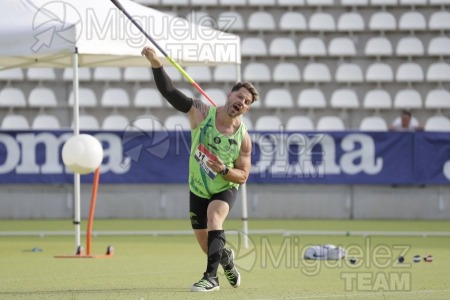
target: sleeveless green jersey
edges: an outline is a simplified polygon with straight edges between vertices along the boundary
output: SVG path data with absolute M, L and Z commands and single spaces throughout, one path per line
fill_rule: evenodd
M 238 188 L 239 184 L 228 181 L 220 174 L 216 173 L 207 166 L 206 161 L 215 159 L 215 157 L 220 157 L 224 164 L 230 168 L 234 168 L 234 162 L 239 156 L 241 145 L 247 131 L 245 126 L 242 121 L 239 128 L 233 135 L 229 136 L 220 133 L 216 128 L 216 107 L 210 107 L 207 116 L 196 128 L 191 130 L 191 150 L 189 164 L 189 183 L 190 191 L 196 195 L 203 198 L 210 198 L 212 195 L 233 187 Z

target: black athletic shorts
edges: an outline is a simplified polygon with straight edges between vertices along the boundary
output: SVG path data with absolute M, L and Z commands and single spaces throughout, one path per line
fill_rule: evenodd
M 190 215 L 191 225 L 193 229 L 207 229 L 207 209 L 212 200 L 220 200 L 225 201 L 229 206 L 230 211 L 236 199 L 237 195 L 237 189 L 234 187 L 213 195 L 210 199 L 200 197 L 191 192 L 190 193 Z

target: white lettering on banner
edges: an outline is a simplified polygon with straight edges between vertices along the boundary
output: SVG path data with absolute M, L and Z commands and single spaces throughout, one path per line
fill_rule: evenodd
M 55 174 L 70 173 L 69 169 L 65 169 L 60 159 L 60 153 L 62 146 L 67 139 L 73 135 L 72 133 L 67 133 L 57 136 L 51 133 L 19 133 L 14 137 L 7 134 L 0 134 L 0 145 L 2 144 L 5 149 L 5 157 L 0 165 L 0 174 L 5 174 L 15 170 L 17 174 Z M 106 172 L 110 171 L 117 174 L 122 174 L 128 172 L 130 168 L 129 165 L 125 167 L 121 165 L 123 158 L 121 137 L 114 134 L 104 133 L 94 135 L 104 146 L 104 156 L 106 163 L 102 164 L 101 171 Z M 39 145 L 43 146 L 45 150 L 45 155 L 43 164 L 39 165 L 36 159 L 36 150 Z
M 375 144 L 373 140 L 369 135 L 359 134 L 350 134 L 344 137 L 340 145 L 336 144 L 335 140 L 332 136 L 324 134 L 319 134 L 312 136 L 307 136 L 299 133 L 287 134 L 278 133 L 270 134 L 262 134 L 256 133 L 251 135 L 252 142 L 259 146 L 260 159 L 252 164 L 251 173 L 265 176 L 266 171 L 274 178 L 282 178 L 305 177 L 316 178 L 327 174 L 332 175 L 343 173 L 353 175 L 361 172 L 372 175 L 381 172 L 383 164 L 382 158 L 375 158 Z M 338 165 L 336 151 L 339 145 L 344 152 L 342 155 Z M 313 148 L 318 145 L 322 148 L 320 152 L 313 152 Z M 316 164 L 313 163 L 312 155 L 320 156 L 320 159 L 316 157 Z M 290 155 L 297 158 L 297 161 L 289 161 Z M 355 150 L 357 144 L 361 144 L 361 148 Z M 292 146 L 298 146 L 293 149 Z

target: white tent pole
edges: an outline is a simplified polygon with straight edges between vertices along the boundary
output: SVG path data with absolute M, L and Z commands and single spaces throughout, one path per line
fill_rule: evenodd
M 79 135 L 79 83 L 78 60 L 78 50 L 76 47 L 73 56 L 73 94 L 74 98 L 73 109 L 73 117 L 74 135 Z M 80 174 L 74 172 L 74 218 L 73 223 L 75 227 L 75 240 L 76 248 L 78 251 L 78 247 L 81 246 L 80 217 Z
M 243 239 L 243 247 L 247 249 L 249 247 L 248 232 L 248 220 L 247 199 L 247 193 L 246 184 L 242 184 L 240 188 L 241 188 L 242 206 L 242 211 L 243 231 L 244 236 Z M 241 81 L 241 67 L 240 63 L 236 65 L 237 73 L 237 81 Z

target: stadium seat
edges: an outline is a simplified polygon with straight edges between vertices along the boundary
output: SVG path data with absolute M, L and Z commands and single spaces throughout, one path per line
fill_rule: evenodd
M 354 7 L 361 6 L 368 6 L 369 4 L 369 0 L 341 0 L 341 5 L 346 6 L 350 6 Z
M 330 6 L 334 5 L 334 0 L 306 0 L 306 4 L 309 6 L 320 6 L 318 7 L 326 6 Z
M 399 0 L 400 5 L 407 6 L 422 6 L 427 5 L 427 0 Z
M 359 108 L 359 102 L 358 97 L 356 93 L 353 89 L 345 88 L 341 89 L 338 89 L 334 91 L 333 92 L 330 99 L 330 105 L 332 108 L 349 109 L 354 109 Z
M 207 95 L 219 106 L 221 106 L 225 104 L 227 100 L 227 94 L 223 89 L 213 88 L 209 88 L 204 90 Z M 202 99 L 205 103 L 209 103 L 207 99 L 202 95 Z
M 96 81 L 114 82 L 121 81 L 122 77 L 120 68 L 114 67 L 98 67 L 94 69 L 93 80 Z
M 440 30 L 438 31 L 446 30 L 450 30 L 450 21 L 449 23 L 450 17 L 450 12 L 446 11 L 437 11 L 433 13 L 432 14 L 429 19 L 428 28 L 431 30 Z
M 317 83 L 322 82 L 330 82 L 331 80 L 331 74 L 329 69 L 325 64 L 321 63 L 316 63 L 310 62 L 312 63 L 307 64 L 304 69 L 303 78 L 305 82 L 313 82 Z
M 235 82 L 237 77 L 237 67 L 234 65 L 220 65 L 216 67 L 215 68 L 213 72 L 213 77 L 215 82 Z
M 385 120 L 380 116 L 368 116 L 363 119 L 360 124 L 359 129 L 359 130 L 364 131 L 386 131 L 388 130 L 388 126 Z
M 284 37 L 279 37 L 275 38 L 270 42 L 269 51 L 270 56 L 275 57 L 292 57 L 297 56 L 297 51 L 296 46 L 292 38 Z
M 20 68 L 13 68 L 11 69 L 1 70 L 0 73 L 0 81 L 20 81 L 24 80 L 24 74 L 22 69 Z
M 397 0 L 370 0 L 371 6 L 379 6 L 383 7 L 388 6 L 395 6 L 399 3 L 398 2 Z
M 90 81 L 92 80 L 91 71 L 89 68 L 85 67 L 82 67 L 78 68 L 78 80 L 81 82 L 86 81 Z M 73 68 L 65 68 L 63 72 L 63 80 L 66 81 L 73 81 Z
M 322 90 L 318 89 L 303 89 L 299 94 L 297 101 L 297 104 L 299 108 L 307 108 L 311 109 L 320 108 L 324 108 L 326 107 L 326 103 L 325 96 Z
M 164 129 L 164 127 L 160 120 L 155 116 L 150 114 L 147 114 L 139 116 L 133 120 L 132 121 L 130 125 L 134 127 L 134 129 L 138 129 L 143 130 L 148 132 L 157 130 L 156 131 Z
M 83 114 L 79 115 L 79 129 L 82 130 L 98 130 L 100 129 L 100 125 L 99 122 L 95 116 L 91 115 L 90 115 Z M 73 121 L 72 123 L 72 129 L 73 127 Z
M 79 106 L 82 107 L 96 107 L 97 105 L 97 98 L 93 90 L 89 88 L 79 88 Z M 73 90 L 69 93 L 69 97 L 68 102 L 70 106 L 74 106 L 74 97 Z
M 342 14 L 341 14 L 338 19 L 337 26 L 338 31 L 353 32 L 359 31 L 363 31 L 365 28 L 365 23 L 363 18 L 362 15 L 357 12 L 347 12 Z
M 446 117 L 441 115 L 437 115 L 435 116 L 429 117 L 425 123 L 424 130 L 427 131 L 450 131 L 450 120 Z
M 255 130 L 266 131 L 282 131 L 283 129 L 283 124 L 281 120 L 277 116 L 269 115 L 259 117 L 256 121 L 255 126 Z
M 343 121 L 343 120 L 336 116 L 322 116 L 318 121 L 317 123 L 316 130 L 321 131 L 341 131 L 345 130 L 345 125 Z
M 103 93 L 102 97 L 101 98 L 101 105 L 104 107 L 115 107 L 113 108 L 122 107 L 128 107 L 130 104 L 130 100 L 128 94 L 125 89 L 119 88 L 107 88 Z
M 250 38 L 246 38 L 242 41 L 241 48 L 241 52 L 242 56 L 256 57 L 267 56 L 268 52 L 266 44 L 262 38 L 254 37 L 248 37 Z
M 444 36 L 439 36 L 437 37 L 433 37 L 430 41 L 428 45 L 428 54 L 434 56 L 450 56 L 450 37 Z
M 240 31 L 245 29 L 245 25 L 244 20 L 241 14 L 235 11 L 227 11 L 220 13 L 217 20 L 219 29 L 226 32 L 231 31 Z
M 56 130 L 61 128 L 60 123 L 57 117 L 53 115 L 43 114 L 38 114 L 34 119 L 32 123 L 31 128 L 34 130 Z
M 316 31 L 323 32 L 334 31 L 336 30 L 336 26 L 335 21 L 332 15 L 328 13 L 320 12 L 316 12 L 311 15 L 309 19 L 309 23 L 308 27 L 310 31 Z
M 151 73 L 151 69 L 147 67 L 126 67 L 124 70 L 124 81 L 131 82 L 148 82 L 150 81 L 152 77 Z
M 326 56 L 327 54 L 326 47 L 324 42 L 323 39 L 316 37 L 305 37 L 300 41 L 299 46 L 299 55 L 302 56 L 319 57 Z
M 313 122 L 310 117 L 304 116 L 293 116 L 288 119 L 286 126 L 286 130 L 295 131 L 312 131 L 314 130 L 314 126 Z
M 184 88 L 178 88 L 178 90 L 188 97 L 191 98 L 195 98 L 195 96 L 192 89 Z M 165 102 L 164 98 L 163 101 L 164 102 Z
M 402 89 L 404 90 L 399 90 L 396 94 L 394 100 L 394 108 L 401 109 L 418 109 L 422 108 L 422 98 L 420 94 L 417 90 L 411 89 Z
M 354 43 L 350 38 L 346 37 L 336 37 L 331 40 L 328 46 L 328 54 L 331 56 L 346 57 L 351 56 L 355 56 L 356 54 L 356 48 Z
M 164 102 L 160 93 L 156 88 L 142 88 L 137 91 L 134 97 L 133 103 L 134 107 L 145 108 L 159 108 L 164 106 Z
M 33 81 L 52 81 L 56 80 L 56 76 L 55 71 L 53 68 L 28 68 L 27 71 L 27 76 L 28 80 Z
M 28 98 L 28 103 L 30 107 L 56 107 L 57 105 L 57 100 L 54 91 L 51 89 L 43 87 L 37 87 L 32 90 L 31 91 Z
M 369 90 L 365 95 L 363 102 L 363 107 L 366 109 L 374 109 L 378 111 L 378 110 L 383 109 L 391 109 L 392 105 L 392 99 L 390 95 L 386 90 L 380 89 L 372 89 L 374 90 Z
M 210 67 L 206 66 L 189 66 L 184 70 L 197 82 L 211 82 L 212 80 L 212 72 Z
M 425 101 L 425 108 L 430 109 L 435 109 L 439 110 L 446 109 L 450 109 L 450 93 L 448 90 L 441 88 L 437 88 L 439 89 L 430 90 L 427 94 Z
M 26 107 L 26 102 L 24 93 L 21 89 L 13 87 L 5 86 L 0 92 L 0 107 L 7 107 L 11 108 L 16 107 Z
M 398 66 L 396 73 L 396 81 L 399 82 L 421 82 L 425 79 L 422 67 L 418 64 L 413 62 L 407 62 Z
M 371 15 L 368 26 L 370 30 L 377 31 L 393 31 L 397 29 L 396 21 L 394 16 L 392 13 L 384 11 L 379 11 Z
M 300 6 L 304 6 L 305 4 L 305 0 L 278 0 L 278 5 L 281 6 L 287 6 L 291 7 Z
M 13 114 L 8 114 L 3 118 L 1 126 L 2 130 L 26 130 L 30 129 L 30 126 L 28 121 L 25 116 L 21 115 Z
M 266 64 L 262 63 L 255 62 L 253 63 L 248 63 L 245 68 L 244 70 L 243 77 L 245 80 L 257 82 L 270 82 L 271 80 L 271 72 L 269 68 Z
M 229 7 L 240 6 L 245 6 L 247 5 L 247 1 L 245 0 L 219 0 L 221 6 Z
M 245 116 L 241 116 L 241 120 L 244 124 L 246 126 L 247 130 L 253 130 L 254 128 L 252 121 L 248 116 L 244 115 Z
M 402 14 L 400 17 L 398 25 L 399 30 L 412 31 L 421 31 L 426 30 L 427 26 L 427 24 L 424 16 L 422 13 L 415 11 L 410 11 Z
M 182 75 L 175 67 L 171 66 L 164 66 L 164 68 L 167 74 L 172 80 L 172 81 L 176 82 L 184 80 Z
M 168 130 L 174 131 L 178 130 L 187 131 L 191 129 L 189 118 L 185 115 L 174 115 L 167 117 L 165 121 L 164 122 L 164 127 Z
M 378 57 L 387 56 L 392 56 L 393 54 L 393 47 L 390 41 L 385 37 L 372 37 L 367 41 L 365 46 L 364 53 L 367 56 L 374 56 Z
M 363 72 L 361 68 L 358 64 L 354 63 L 341 63 L 337 68 L 335 76 L 335 80 L 340 83 L 358 83 L 363 82 Z
M 450 80 L 450 64 L 447 63 L 443 61 L 439 62 L 437 62 L 430 65 L 429 66 L 427 70 L 426 77 L 427 81 L 434 82 L 449 82 Z
M 280 30 L 291 31 L 303 31 L 307 30 L 307 23 L 305 18 L 303 14 L 299 12 L 289 11 L 288 11 L 282 14 L 279 22 L 279 26 Z
M 275 30 L 276 27 L 274 18 L 273 17 L 269 12 L 263 11 L 258 11 L 250 14 L 248 18 L 247 27 L 248 30 L 255 31 L 268 31 Z
M 425 53 L 424 47 L 422 42 L 419 38 L 412 36 L 407 36 L 409 37 L 404 37 L 399 40 L 397 44 L 396 50 L 396 54 L 399 56 L 409 56 L 407 57 L 416 56 L 423 56 Z
M 368 82 L 392 82 L 394 79 L 394 74 L 392 69 L 390 65 L 386 63 L 377 62 L 372 64 L 367 68 L 366 73 L 365 80 Z
M 294 106 L 294 102 L 291 94 L 289 90 L 285 89 L 281 89 L 275 88 L 277 89 L 272 89 L 267 92 L 264 102 L 266 107 L 271 108 L 293 108 Z
M 276 82 L 298 82 L 301 80 L 301 76 L 299 68 L 293 63 L 283 62 L 279 62 L 275 67 L 273 71 L 273 80 Z
M 215 20 L 207 13 L 209 12 L 198 10 L 190 10 L 186 17 L 187 20 L 192 23 L 211 28 L 215 26 Z
M 441 5 L 439 6 L 445 5 L 449 5 L 450 3 L 450 1 L 448 0 L 429 0 L 429 4 L 432 5 Z
M 248 0 L 248 4 L 251 6 L 275 6 L 276 2 L 276 0 Z
M 102 129 L 105 130 L 125 130 L 128 125 L 129 125 L 129 121 L 127 117 L 123 116 L 123 115 L 114 114 L 108 116 L 103 120 L 102 125 Z

